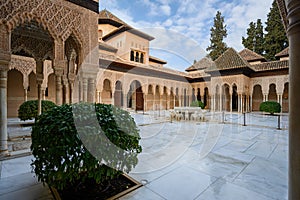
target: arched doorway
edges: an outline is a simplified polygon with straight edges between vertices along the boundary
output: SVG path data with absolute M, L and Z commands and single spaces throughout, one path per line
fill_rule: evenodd
M 268 101 L 273 101 L 277 102 L 277 98 L 276 85 L 274 84 L 270 84 L 269 86 Z
M 289 83 L 285 83 L 284 85 L 284 89 L 282 97 L 282 112 L 289 112 Z
M 259 85 L 255 85 L 253 89 L 252 100 L 252 111 L 259 111 L 259 107 L 260 105 L 263 101 L 262 87 Z
M 112 102 L 112 93 L 111 84 L 110 80 L 106 79 L 105 79 L 103 83 L 103 88 L 101 96 L 102 102 L 102 103 L 107 104 L 111 104 Z
M 238 111 L 238 99 L 237 86 L 234 84 L 232 87 L 232 111 Z
M 128 107 L 133 109 L 137 111 L 144 110 L 144 95 L 142 89 L 141 83 L 139 81 L 135 80 L 130 85 L 130 89 L 128 93 L 129 103 Z
M 230 111 L 230 94 L 229 92 L 230 88 L 228 84 L 224 84 L 222 87 L 222 108 L 223 106 L 222 110 L 226 111 Z
M 115 86 L 114 101 L 114 105 L 121 108 L 123 105 L 123 96 L 122 87 L 122 83 L 119 81 L 117 81 Z
M 198 88 L 197 91 L 197 101 L 201 101 L 201 99 L 200 88 Z
M 208 104 L 209 92 L 207 87 L 205 87 L 204 92 L 204 100 L 203 101 L 205 108 L 208 108 L 210 106 Z

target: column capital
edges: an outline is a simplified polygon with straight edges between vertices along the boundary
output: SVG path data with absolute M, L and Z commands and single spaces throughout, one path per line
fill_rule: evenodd
M 299 16 L 300 8 L 300 2 L 295 0 L 288 0 L 287 3 L 287 9 L 288 15 L 287 13 L 288 23 L 289 23 L 287 29 L 287 33 L 288 35 L 293 34 L 300 31 L 300 14 Z

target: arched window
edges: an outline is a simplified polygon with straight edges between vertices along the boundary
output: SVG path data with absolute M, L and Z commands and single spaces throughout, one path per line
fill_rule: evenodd
M 130 56 L 130 60 L 133 61 L 134 61 L 134 51 L 131 51 Z
M 144 63 L 144 55 L 145 54 L 141 53 L 140 62 L 143 63 Z
M 139 53 L 137 51 L 136 54 L 135 61 L 138 62 L 139 62 Z

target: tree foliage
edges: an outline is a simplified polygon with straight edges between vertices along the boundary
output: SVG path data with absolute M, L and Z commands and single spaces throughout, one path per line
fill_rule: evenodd
M 216 59 L 223 53 L 227 50 L 227 46 L 225 42 L 223 42 L 223 39 L 227 37 L 227 34 L 226 25 L 224 25 L 224 18 L 221 13 L 220 11 L 217 11 L 216 17 L 214 19 L 214 24 L 212 28 L 210 29 L 211 33 L 210 43 L 211 43 L 209 47 L 207 47 L 206 51 L 210 51 L 209 56 L 214 60 Z
M 274 0 L 271 7 L 270 11 L 267 16 L 267 19 L 265 31 L 267 32 L 265 35 L 265 57 L 269 60 L 275 60 L 275 55 L 284 49 L 288 46 L 288 40 L 282 23 L 280 14 L 276 1 Z
M 260 105 L 259 110 L 262 111 L 267 112 L 273 115 L 275 113 L 280 113 L 281 111 L 281 106 L 278 102 L 270 101 L 265 101 L 267 102 L 262 102 Z
M 250 22 L 249 27 L 247 30 L 247 37 L 242 37 L 242 43 L 244 46 L 244 47 L 249 49 L 261 55 L 264 53 L 264 39 L 263 26 L 261 20 L 262 19 L 257 19 L 257 22 Z
M 119 175 L 124 171 L 128 172 L 138 163 L 137 155 L 142 150 L 139 144 L 140 139 L 137 127 L 133 119 L 128 112 L 110 105 L 82 103 L 78 104 L 57 106 L 49 111 L 38 116 L 32 129 L 32 143 L 31 147 L 32 153 L 35 158 L 31 164 L 35 173 L 40 181 L 62 191 L 67 186 L 69 186 L 80 180 L 83 184 L 85 180 L 92 178 L 98 183 L 111 179 Z M 116 146 L 124 150 L 113 152 L 109 152 L 110 146 Z M 74 112 L 75 108 L 78 112 L 75 116 Z M 83 130 L 85 134 L 78 134 Z M 111 164 L 117 167 L 111 168 Z M 92 123 L 95 119 L 96 125 Z
M 21 120 L 25 121 L 26 120 L 30 120 L 36 118 L 38 115 L 38 100 L 29 100 L 31 101 L 27 101 L 21 104 L 18 110 L 18 116 Z M 45 112 L 51 109 L 56 106 L 56 104 L 50 101 L 46 100 L 42 100 L 42 112 Z

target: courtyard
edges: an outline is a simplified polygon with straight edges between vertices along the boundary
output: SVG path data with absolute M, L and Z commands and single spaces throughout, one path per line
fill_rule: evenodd
M 288 199 L 288 115 L 282 115 L 280 121 L 280 129 L 278 129 L 278 117 L 256 113 L 246 113 L 246 126 L 244 126 L 244 114 L 215 112 L 207 114 L 205 121 L 176 121 L 170 120 L 168 111 L 149 111 L 144 113 L 131 113 L 140 129 L 141 141 L 143 151 L 139 156 L 139 162 L 135 169 L 128 174 L 144 186 L 120 198 L 123 199 L 173 199 L 224 199 L 263 200 Z M 15 151 L 11 159 L 1 160 L 0 199 L 53 199 L 49 189 L 38 182 L 31 170 L 30 165 L 32 157 L 27 149 Z M 12 136 L 16 133 L 15 137 L 22 138 L 22 133 L 15 128 L 11 128 L 8 132 Z M 27 126 L 24 132 L 26 136 L 30 130 Z M 9 119 L 13 125 L 16 119 Z M 29 137 L 23 137 L 26 141 Z

